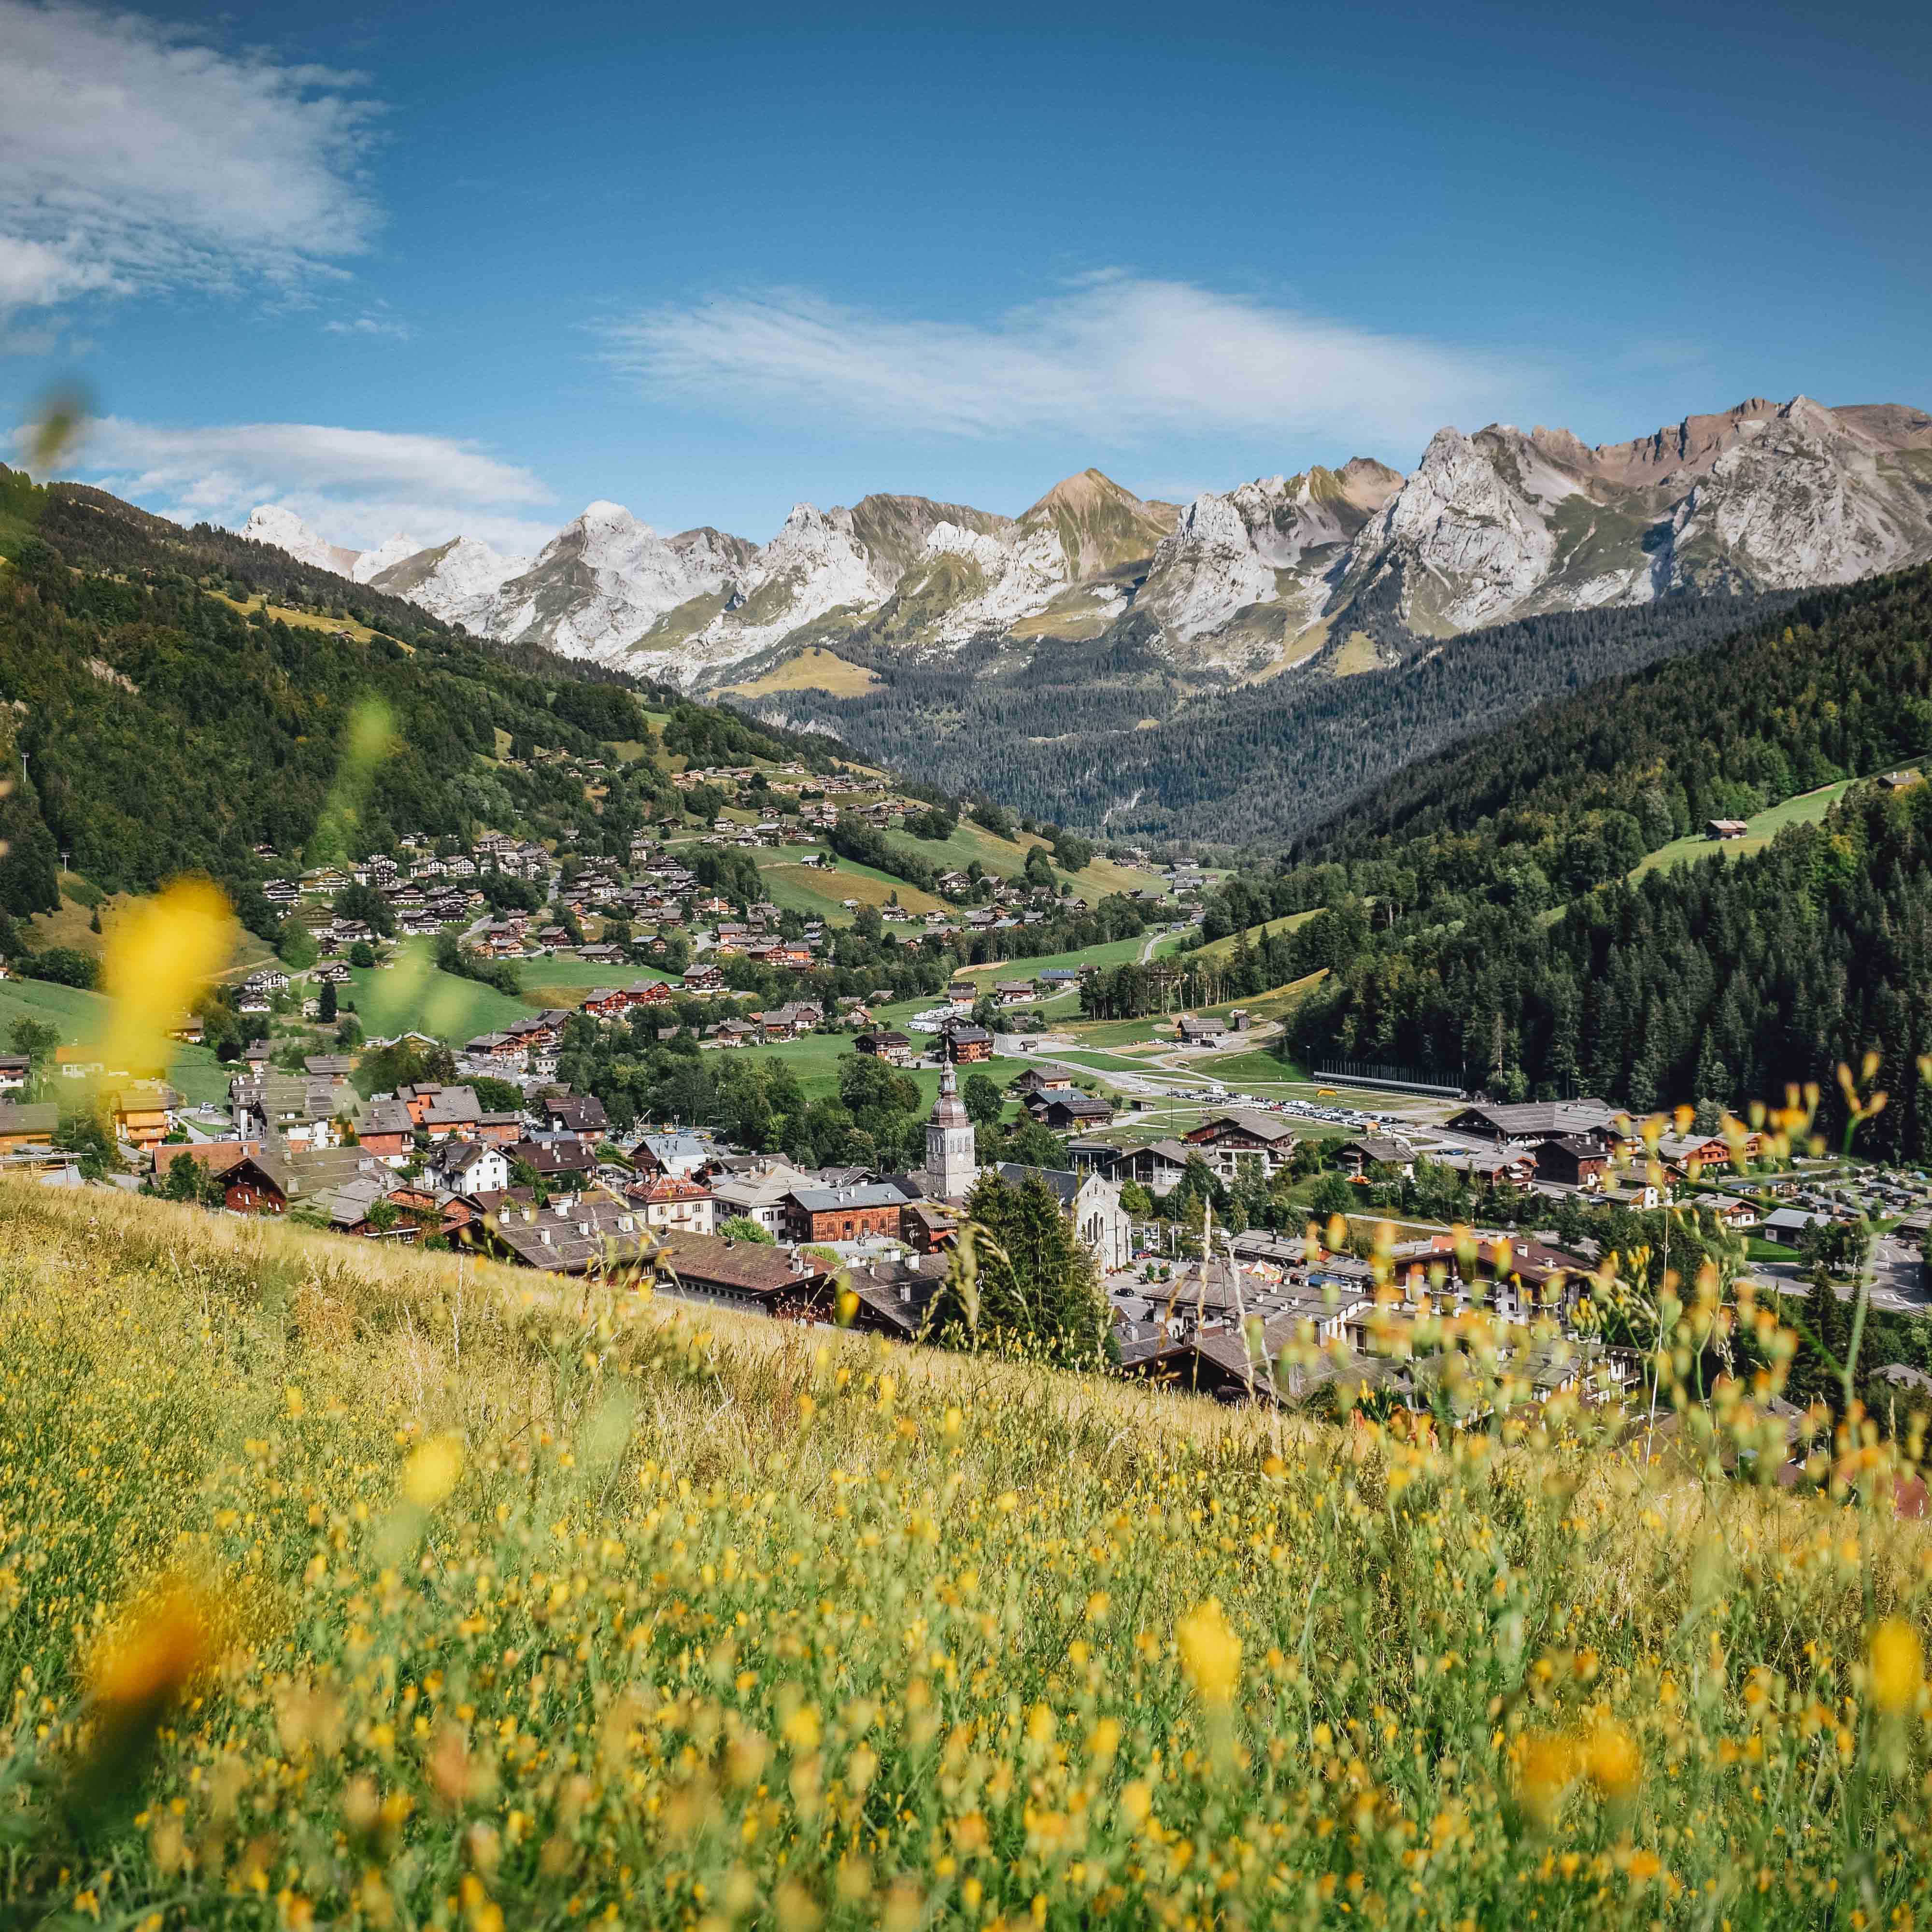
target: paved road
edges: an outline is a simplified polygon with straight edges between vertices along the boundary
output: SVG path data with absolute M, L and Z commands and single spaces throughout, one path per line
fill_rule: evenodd
M 1932 1313 L 1932 1299 L 1923 1283 L 1918 1253 L 1889 1237 L 1881 1237 L 1875 1244 L 1875 1264 L 1871 1305 L 1887 1312 L 1922 1316 Z M 1809 1275 L 1800 1264 L 1789 1262 L 1753 1263 L 1748 1272 L 1760 1280 L 1776 1282 L 1786 1294 L 1803 1295 L 1809 1290 Z M 1855 1298 L 1855 1285 L 1846 1280 L 1834 1283 L 1841 1299 Z

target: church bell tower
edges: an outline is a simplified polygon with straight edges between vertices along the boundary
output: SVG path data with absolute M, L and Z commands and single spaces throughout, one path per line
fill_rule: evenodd
M 957 1091 L 956 1070 L 949 1041 L 939 1094 L 926 1127 L 926 1168 L 937 1196 L 946 1199 L 962 1198 L 970 1192 L 978 1174 L 974 1126 Z

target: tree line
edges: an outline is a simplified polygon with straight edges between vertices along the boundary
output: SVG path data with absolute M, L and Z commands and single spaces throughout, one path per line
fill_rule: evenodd
M 1932 740 L 1932 573 L 1923 568 L 1798 601 L 1779 619 L 1741 637 L 1536 713 L 1526 727 L 1492 735 L 1442 765 L 1412 772 L 1302 841 L 1275 872 L 1246 874 L 1211 896 L 1203 933 L 1234 931 L 1289 912 L 1321 909 L 1294 932 L 1263 942 L 1273 983 L 1326 968 L 1328 976 L 1294 1013 L 1290 1034 L 1300 1052 L 1393 1063 L 1504 1097 L 1592 1091 L 1642 1109 L 1684 1101 L 1735 1106 L 1816 1079 L 1876 1048 L 1892 1102 L 1870 1130 L 1874 1150 L 1921 1159 L 1930 1150 L 1916 1060 L 1932 1044 L 1924 1008 L 1932 788 L 1855 785 L 1819 824 L 1790 825 L 1761 854 L 1630 874 L 1638 860 L 1715 817 L 1735 817 L 1797 791 L 1912 762 Z

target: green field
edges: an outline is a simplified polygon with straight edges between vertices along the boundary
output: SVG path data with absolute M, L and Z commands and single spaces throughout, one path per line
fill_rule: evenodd
M 1280 1058 L 1264 1049 L 1250 1048 L 1244 1051 L 1205 1056 L 1187 1064 L 1189 1071 L 1222 1084 L 1243 1087 L 1303 1082 L 1308 1077 L 1294 1062 Z
M 1174 1015 L 1167 1013 L 1118 1021 L 1096 1021 L 1069 1018 L 1060 1029 L 1083 1046 L 1101 1048 L 1119 1048 L 1138 1045 L 1174 1045 Z
M 86 1044 L 101 1039 L 106 1030 L 110 1002 L 97 993 L 36 980 L 14 979 L 0 982 L 0 1040 L 17 1020 L 26 1018 L 58 1028 L 62 1045 Z M 232 1070 L 223 1065 L 210 1048 L 173 1042 L 169 1078 L 189 1100 L 199 1102 L 226 1101 Z M 57 1079 L 56 1097 L 64 1097 L 69 1083 Z
M 480 1033 L 501 1030 L 514 1021 L 527 1017 L 532 1007 L 575 1004 L 592 987 L 628 986 L 640 980 L 676 983 L 660 971 L 631 964 L 600 965 L 568 956 L 512 962 L 524 992 L 521 999 L 512 999 L 484 985 L 440 971 L 433 964 L 434 940 L 409 939 L 397 946 L 392 968 L 352 970 L 352 996 L 366 1033 L 386 1036 L 413 1030 L 457 1045 Z
M 1176 1014 L 1172 1013 L 1118 1021 L 1067 1021 L 1060 1028 L 1083 1046 L 1118 1048 L 1142 1044 L 1174 1045 Z M 1184 1009 L 1198 1017 L 1226 1018 L 1238 1007 L 1258 1020 L 1279 1018 L 1321 976 L 1318 974 L 1251 997 L 1232 1000 L 1214 1006 Z
M 1132 1060 L 1104 1052 L 1080 1048 L 1056 1050 L 1052 1057 L 1055 1061 L 1070 1063 L 1103 1072 L 1167 1074 L 1171 1071 L 1149 1061 Z
M 526 1003 L 540 1007 L 572 1006 L 580 1004 L 582 996 L 593 988 L 628 986 L 640 980 L 677 985 L 673 977 L 656 970 L 629 964 L 599 964 L 568 956 L 513 962 Z
M 411 939 L 397 946 L 394 964 L 388 968 L 351 969 L 351 995 L 365 1034 L 386 1037 L 412 1030 L 457 1046 L 478 1034 L 499 1030 L 529 1015 L 530 1006 L 479 982 L 443 973 L 434 964 L 434 941 Z
M 1628 874 L 1633 883 L 1653 870 L 1669 869 L 1718 855 L 1730 860 L 1762 850 L 1786 826 L 1817 823 L 1855 782 L 1846 779 L 1794 796 L 1745 820 L 1749 830 L 1745 836 L 1732 840 L 1715 841 L 1700 833 L 1676 839 L 1647 855 Z
M 854 1051 L 851 1035 L 814 1034 L 796 1040 L 769 1046 L 730 1050 L 746 1058 L 771 1058 L 783 1060 L 790 1069 L 809 1100 L 836 1094 L 840 1065 Z M 1021 1058 L 999 1058 L 965 1070 L 966 1072 L 983 1072 L 1004 1088 L 1034 1063 Z M 941 1075 L 937 1069 L 905 1069 L 920 1084 L 924 1105 L 929 1108 L 938 1096 Z M 914 1035 L 915 1045 L 929 1044 L 928 1036 Z
M 976 824 L 962 818 L 950 838 L 943 842 L 915 838 L 900 831 L 888 835 L 894 843 L 916 851 L 938 868 L 964 870 L 976 859 L 985 872 L 1012 878 L 1024 872 L 1029 850 L 1048 842 L 1029 835 L 1012 842 L 1005 841 Z M 1097 857 L 1078 874 L 1056 874 L 1056 877 L 1072 877 L 1077 890 L 1094 903 L 1110 894 L 1154 889 L 1159 883 L 1158 875 Z
M 1087 950 L 990 962 L 963 968 L 964 976 L 988 980 L 1036 978 L 1041 971 L 1051 968 L 1078 969 L 1084 965 L 1111 966 L 1136 961 L 1146 940 L 1145 934 L 1097 945 Z M 1154 957 L 1163 956 L 1175 944 L 1174 935 L 1166 935 L 1156 944 Z
M 1291 934 L 1315 918 L 1322 909 L 1318 908 L 1287 916 L 1247 928 L 1244 934 L 1231 934 L 1198 949 L 1198 956 L 1205 960 L 1231 957 L 1243 938 L 1251 947 L 1258 944 L 1264 938 Z
M 881 907 L 893 902 L 917 915 L 946 909 L 945 902 L 879 869 L 838 858 L 834 872 L 804 863 L 808 857 L 822 855 L 823 848 L 788 847 L 760 849 L 757 854 L 759 870 L 772 903 L 785 910 L 824 920 L 827 924 L 849 925 L 854 916 L 842 903 L 848 897 Z
M 1513 1437 L 1480 1424 L 1524 1402 L 1521 1350 L 1472 1318 L 1467 1432 L 1233 1407 L 1173 1389 L 920 1347 L 680 1299 L 100 1192 L 73 1193 L 0 1180 L 0 1520 L 8 1525 L 8 1921 L 23 1927 L 352 1927 L 953 1932 L 1116 1928 L 1690 1928 L 1769 1932 L 1923 1926 L 1932 1898 L 1925 1680 L 1926 1529 L 1889 1505 L 1918 1456 L 1882 1439 L 1869 1452 L 1885 1507 L 1726 1473 L 1784 1432 L 1757 1405 L 1706 1406 L 1708 1450 L 1676 1450 L 1641 1415 L 1555 1405 Z

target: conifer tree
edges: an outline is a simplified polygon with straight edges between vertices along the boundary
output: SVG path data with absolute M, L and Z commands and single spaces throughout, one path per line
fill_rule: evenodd
M 956 1253 L 953 1267 L 934 1309 L 934 1330 L 938 1336 L 964 1346 L 1014 1347 L 1036 1358 L 1067 1364 L 1091 1364 L 1105 1358 L 1109 1337 L 1109 1316 L 1096 1265 L 1054 1190 L 1036 1174 L 1030 1174 L 1013 1186 L 990 1174 L 979 1182 L 968 1202 L 971 1240 Z

